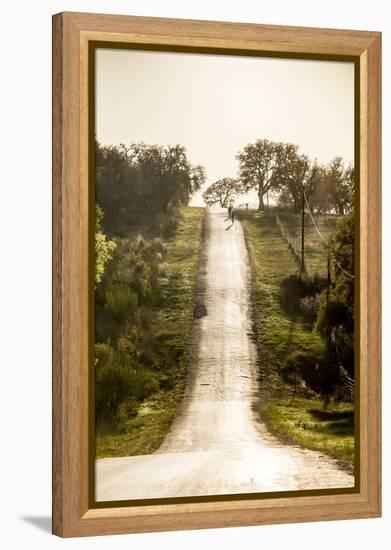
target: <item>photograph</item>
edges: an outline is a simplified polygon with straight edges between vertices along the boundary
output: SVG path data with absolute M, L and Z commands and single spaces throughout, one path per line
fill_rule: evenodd
M 358 489 L 357 390 L 358 386 L 357 349 L 358 214 L 356 95 L 356 64 L 352 61 L 270 56 L 114 47 L 110 43 L 94 48 L 92 161 L 94 230 L 95 234 L 93 358 L 93 406 L 94 492 L 96 503 L 223 496 L 351 492 Z

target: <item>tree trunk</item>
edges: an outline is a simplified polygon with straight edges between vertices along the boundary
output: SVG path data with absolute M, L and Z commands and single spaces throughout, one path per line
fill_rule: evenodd
M 263 190 L 260 186 L 259 188 L 258 192 L 259 202 L 258 210 L 263 211 L 264 211 L 264 197 Z

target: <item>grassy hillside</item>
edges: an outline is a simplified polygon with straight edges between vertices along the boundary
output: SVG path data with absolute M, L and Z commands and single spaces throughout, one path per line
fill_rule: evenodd
M 129 456 L 152 453 L 158 448 L 170 428 L 179 401 L 183 393 L 185 376 L 188 362 L 188 344 L 192 325 L 194 302 L 194 296 L 202 234 L 202 224 L 205 212 L 203 208 L 186 207 L 182 209 L 179 223 L 173 235 L 165 241 L 166 251 L 164 274 L 160 283 L 160 301 L 153 314 L 153 340 L 150 347 L 158 349 L 161 356 L 160 365 L 161 374 L 159 375 L 160 385 L 159 390 L 144 400 L 140 405 L 136 414 L 131 414 L 117 433 L 98 433 L 96 440 L 97 457 Z
M 322 240 L 319 236 L 309 215 L 306 213 L 304 226 L 305 232 L 305 259 L 307 267 L 312 275 L 316 274 L 323 276 L 327 276 L 327 248 L 323 245 Z M 301 214 L 296 214 L 289 212 L 280 212 L 279 216 L 282 222 L 285 224 L 292 236 L 297 238 L 298 247 L 300 250 L 301 244 Z M 338 216 L 334 215 L 326 215 L 318 216 L 314 215 L 314 219 L 321 233 L 325 240 L 334 233 L 337 224 Z
M 324 344 L 320 336 L 313 328 L 313 324 L 286 308 L 281 295 L 281 282 L 285 277 L 297 273 L 298 267 L 295 259 L 281 235 L 274 219 L 256 211 L 241 211 L 239 215 L 244 231 L 252 269 L 252 296 L 254 336 L 257 347 L 257 356 L 260 386 L 259 413 L 272 431 L 284 439 L 311 448 L 321 449 L 339 458 L 349 468 L 352 464 L 354 448 L 353 425 L 353 405 L 349 403 L 339 404 L 331 403 L 325 415 L 320 401 L 315 395 L 303 388 L 295 388 L 281 381 L 280 371 L 286 357 L 293 351 L 308 350 L 319 352 L 323 349 Z M 291 224 L 292 230 L 296 227 L 296 220 L 293 216 L 287 219 Z M 323 253 L 315 250 L 313 256 L 319 259 Z M 332 222 L 327 220 L 325 225 L 331 228 Z
M 281 302 L 281 292 L 280 283 L 283 278 L 291 274 L 297 273 L 297 262 L 282 237 L 274 219 L 267 217 L 256 211 L 240 212 L 251 263 L 253 276 L 252 297 L 254 316 L 254 326 L 258 350 L 258 356 L 262 385 L 263 389 L 273 389 L 279 382 L 279 370 L 286 356 L 290 351 L 298 349 L 320 351 L 323 345 L 319 334 L 313 331 L 311 326 L 299 317 L 285 311 Z

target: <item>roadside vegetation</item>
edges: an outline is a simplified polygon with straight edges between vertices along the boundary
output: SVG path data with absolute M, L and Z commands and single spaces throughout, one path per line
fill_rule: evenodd
M 354 412 L 352 403 L 343 401 L 336 401 L 325 411 L 322 402 L 315 398 L 298 397 L 293 400 L 289 398 L 283 399 L 271 399 L 263 413 L 263 417 L 272 432 L 290 442 L 296 443 L 308 448 L 320 450 L 337 458 L 342 466 L 351 471 L 354 460 Z
M 305 248 L 305 254 L 306 266 L 310 274 L 326 278 L 327 274 L 328 249 L 322 242 L 308 213 L 306 213 L 304 220 Z M 292 236 L 296 240 L 298 248 L 300 247 L 301 231 L 301 215 L 287 210 L 279 210 L 279 216 L 281 220 L 285 225 Z M 319 230 L 326 241 L 335 233 L 338 219 L 342 217 L 334 214 L 313 214 L 315 222 Z
M 258 210 L 237 210 L 242 223 L 252 268 L 252 297 L 253 336 L 256 344 L 260 386 L 259 413 L 273 432 L 285 440 L 327 452 L 338 458 L 345 467 L 352 468 L 354 453 L 354 169 L 338 156 L 325 166 L 301 154 L 296 145 L 261 139 L 245 146 L 237 155 L 238 171 L 236 177 L 226 177 L 213 182 L 203 193 L 205 204 L 232 207 L 239 196 L 255 189 L 259 199 Z M 96 451 L 98 457 L 149 454 L 158 448 L 174 419 L 177 405 L 183 393 L 188 359 L 188 347 L 195 304 L 195 289 L 202 235 L 204 208 L 188 207 L 190 198 L 205 182 L 204 168 L 191 165 L 182 146 L 166 147 L 141 143 L 128 146 L 96 146 L 96 167 L 95 378 Z M 301 223 L 304 216 L 304 266 L 300 261 Z
M 96 282 L 95 387 L 96 457 L 125 456 L 150 453 L 157 449 L 170 427 L 179 400 L 183 392 L 188 359 L 188 346 L 193 318 L 194 296 L 202 232 L 204 209 L 185 206 L 191 195 L 203 181 L 203 169 L 189 165 L 183 148 L 162 148 L 141 144 L 130 147 L 97 147 Z
M 243 226 L 252 268 L 252 296 L 254 337 L 258 352 L 257 358 L 260 383 L 259 412 L 272 431 L 284 439 L 328 452 L 339 458 L 350 469 L 354 459 L 354 169 L 338 156 L 325 166 L 301 154 L 296 145 L 261 139 L 247 145 L 237 155 L 239 177 L 221 179 L 203 193 L 207 204 L 221 203 L 221 197 L 227 197 L 223 205 L 235 204 L 235 198 L 254 188 L 259 196 L 258 210 L 238 210 Z M 305 239 L 303 271 L 301 252 L 301 239 L 303 226 Z M 226 186 L 230 181 L 234 182 L 228 196 Z
M 328 336 L 333 330 L 331 318 L 326 333 L 322 329 L 325 316 L 330 317 L 330 294 L 335 290 L 329 290 L 329 305 L 324 304 L 327 282 L 323 279 L 300 279 L 296 260 L 281 235 L 273 218 L 257 211 L 239 212 L 242 223 L 250 258 L 253 276 L 252 288 L 253 322 L 254 336 L 257 347 L 257 356 L 260 385 L 259 413 L 273 433 L 288 441 L 327 452 L 336 456 L 346 468 L 352 469 L 354 457 L 354 411 L 353 396 L 345 386 L 344 368 L 341 364 L 341 358 L 333 356 L 335 342 L 329 340 Z M 353 356 L 348 363 L 352 367 Z

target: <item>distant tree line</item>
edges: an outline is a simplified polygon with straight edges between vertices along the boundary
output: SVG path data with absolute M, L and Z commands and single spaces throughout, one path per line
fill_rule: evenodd
M 237 196 L 245 193 L 252 189 L 257 191 L 259 202 L 258 207 L 260 211 L 265 209 L 265 197 L 269 196 L 275 200 L 279 206 L 298 212 L 301 206 L 302 189 L 304 189 L 311 212 L 317 214 L 334 213 L 340 215 L 349 214 L 353 209 L 354 187 L 354 169 L 351 165 L 345 166 L 342 158 L 338 156 L 326 165 L 310 160 L 308 156 L 301 154 L 297 145 L 289 143 L 276 142 L 265 139 L 259 139 L 254 143 L 248 144 L 236 156 L 238 163 L 238 178 L 224 178 L 215 182 L 204 192 L 203 197 L 207 205 L 219 204 L 224 207 L 234 202 Z

